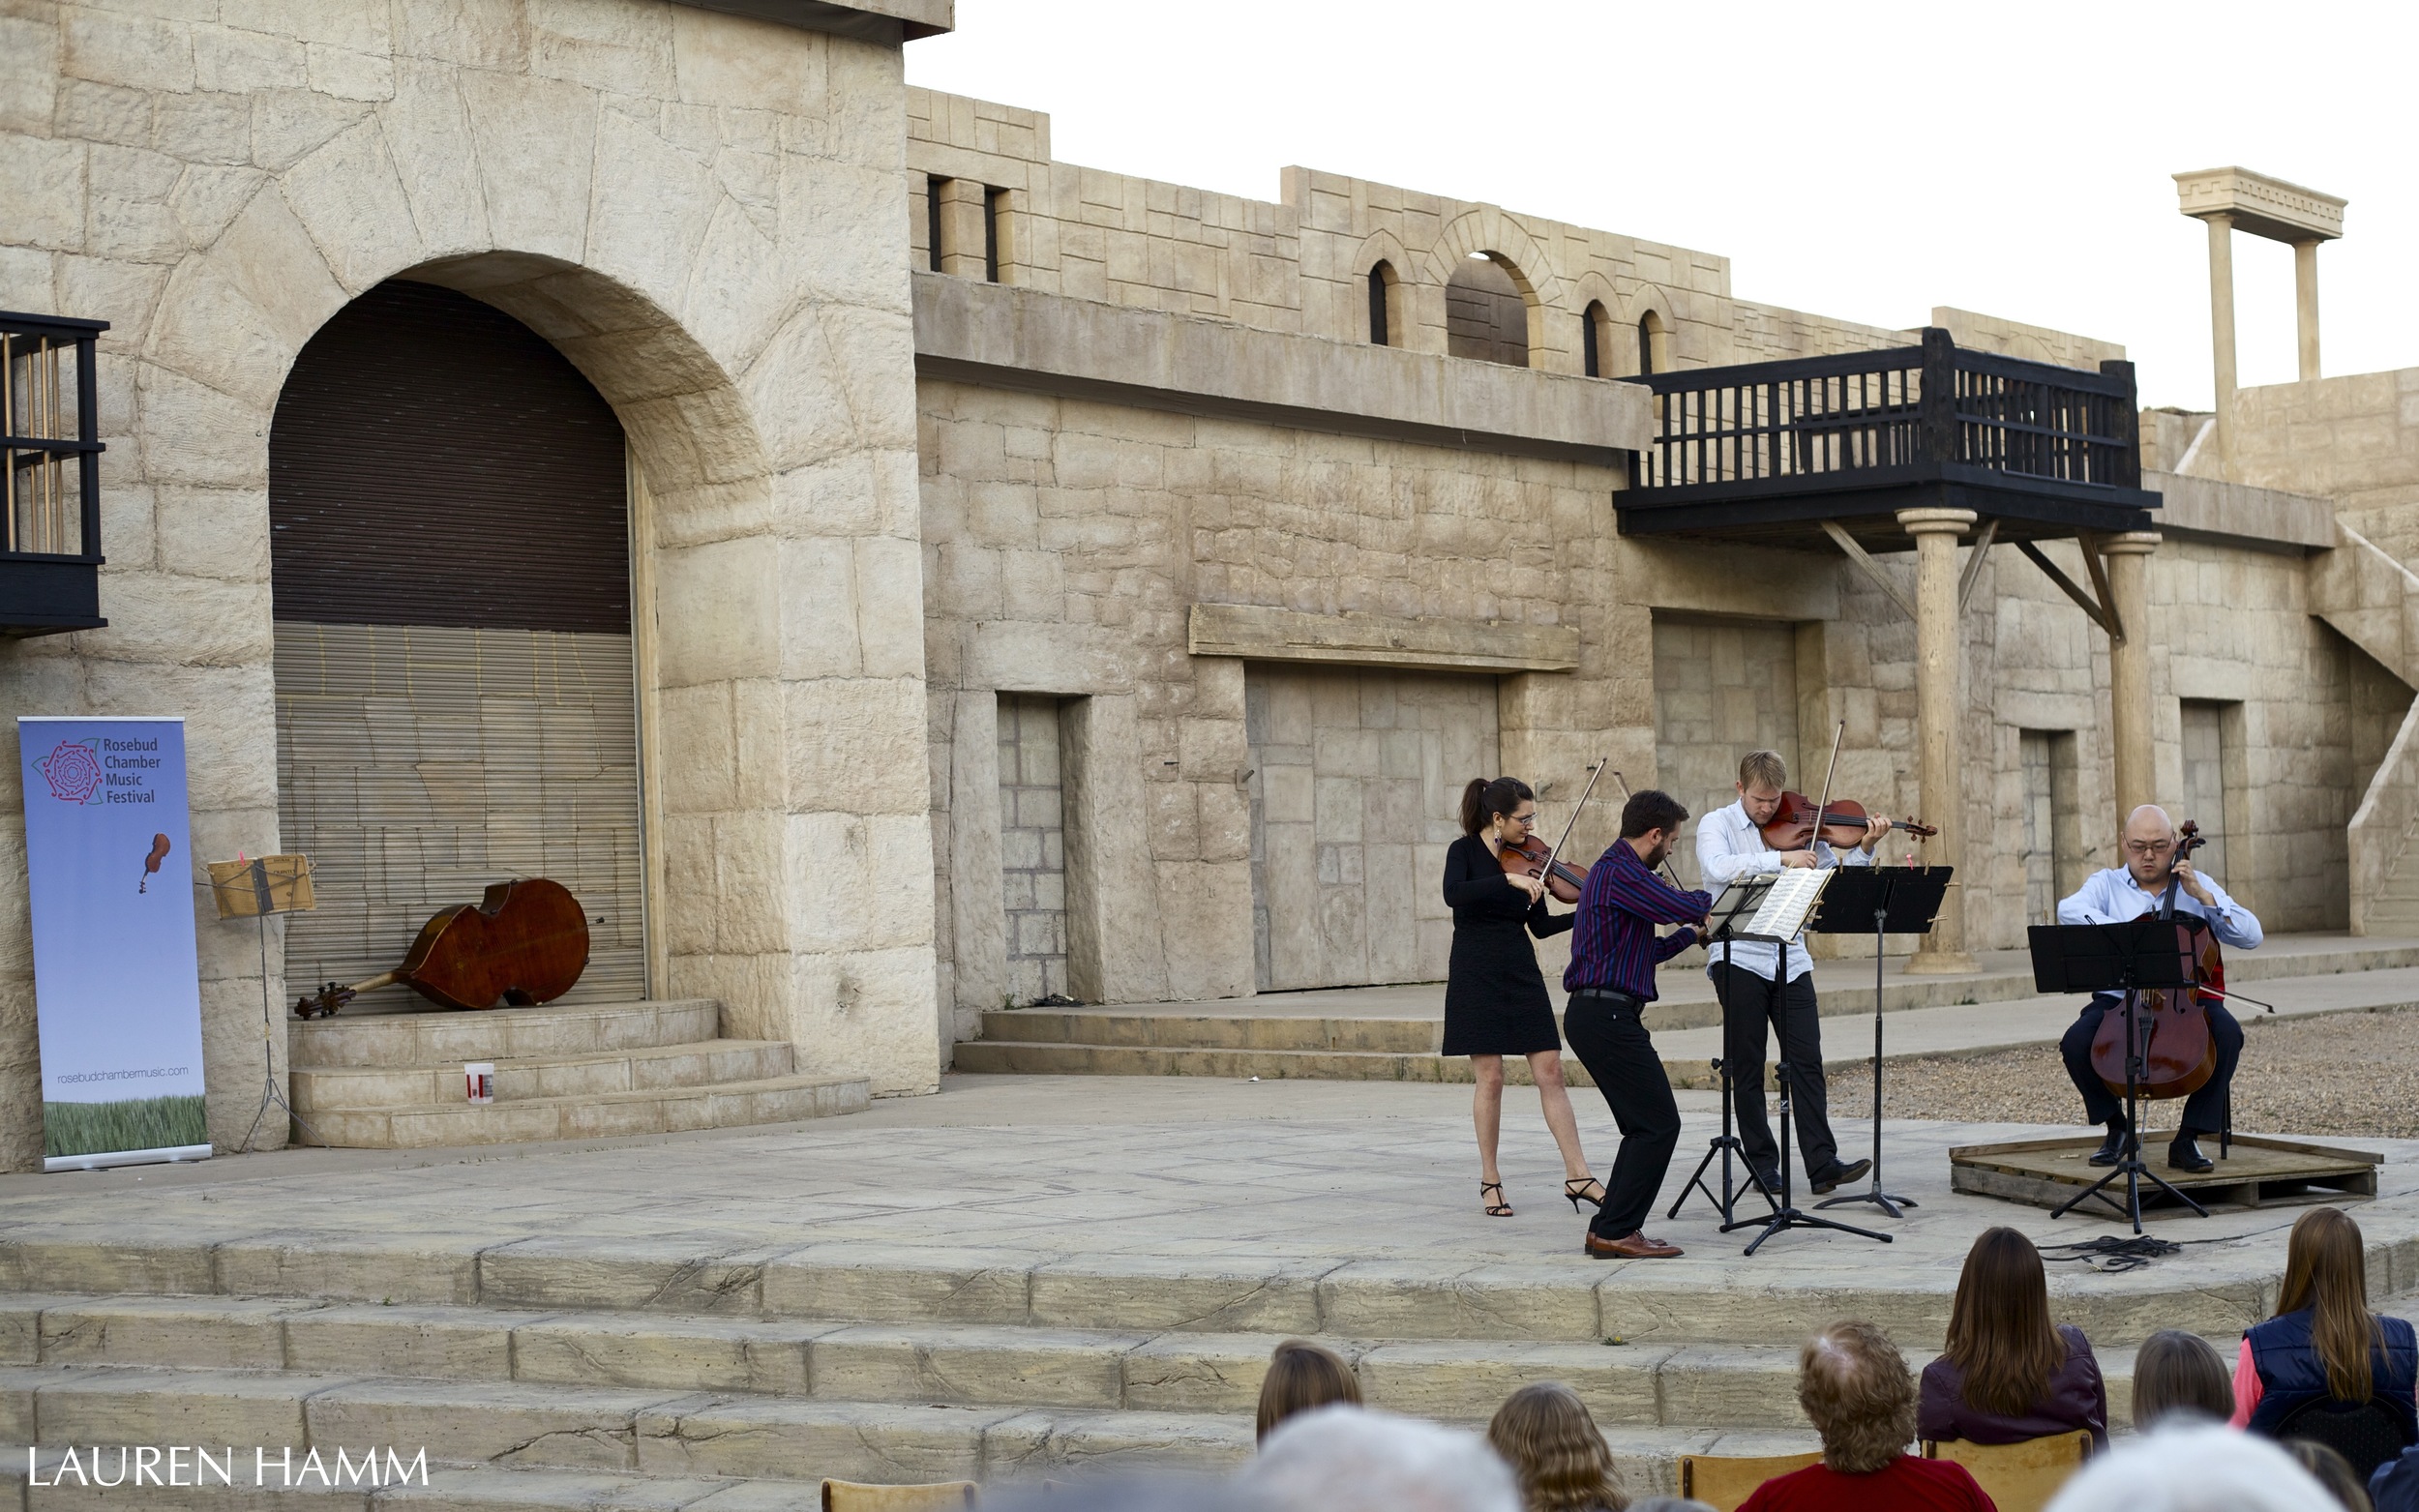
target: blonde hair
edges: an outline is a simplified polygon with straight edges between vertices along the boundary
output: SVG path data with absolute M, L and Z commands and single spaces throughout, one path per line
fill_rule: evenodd
M 1280 1422 L 1299 1413 L 1338 1403 L 1359 1406 L 1362 1400 L 1359 1385 L 1349 1365 L 1333 1352 L 1302 1339 L 1289 1339 L 1274 1347 L 1259 1397 L 1256 1438 L 1264 1440 Z
M 1625 1512 L 1629 1500 L 1618 1485 L 1613 1459 L 1584 1402 L 1568 1387 L 1559 1382 L 1541 1382 L 1521 1388 L 1507 1399 L 1492 1419 L 1485 1438 L 1515 1474 L 1527 1512 Z
M 2382 1339 L 2382 1327 L 2366 1303 L 2365 1244 L 2357 1223 L 2338 1208 L 2320 1206 L 2305 1211 L 2292 1227 L 2276 1317 L 2310 1309 L 2313 1344 L 2325 1368 L 2331 1396 L 2338 1401 L 2365 1403 L 2374 1391 L 2371 1351 Z
M 1738 782 L 1742 788 L 1760 785 L 1777 788 L 1785 787 L 1787 779 L 1786 765 L 1779 754 L 1770 750 L 1756 750 L 1747 754 L 1740 762 Z

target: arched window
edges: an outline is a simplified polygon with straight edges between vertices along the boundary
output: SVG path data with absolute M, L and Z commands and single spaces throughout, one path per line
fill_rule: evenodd
M 1382 260 L 1374 264 L 1367 277 L 1367 290 L 1369 336 L 1371 343 L 1381 345 L 1393 345 L 1393 323 L 1389 317 L 1389 303 L 1396 277 L 1389 262 Z
M 1582 316 L 1582 359 L 1583 374 L 1592 377 L 1603 376 L 1602 347 L 1601 333 L 1607 321 L 1607 313 L 1601 302 L 1591 302 Z
M 1649 310 L 1640 316 L 1638 323 L 1638 372 L 1644 376 L 1667 369 L 1667 354 L 1664 350 L 1664 336 L 1661 319 L 1656 311 Z
M 1460 264 L 1448 282 L 1448 350 L 1451 356 L 1475 358 L 1518 367 L 1529 365 L 1527 304 L 1522 291 L 1501 260 L 1489 253 L 1475 253 Z

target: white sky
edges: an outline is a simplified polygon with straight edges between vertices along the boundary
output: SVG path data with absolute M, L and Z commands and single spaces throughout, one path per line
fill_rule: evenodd
M 2419 9 L 2381 3 L 1845 3 L 1644 5 L 1628 0 L 957 0 L 957 32 L 908 45 L 911 82 L 1050 112 L 1058 160 L 1274 201 L 1282 165 L 1303 164 L 1729 256 L 1735 296 L 1893 328 L 1923 324 L 1934 305 L 1956 306 L 2124 342 L 2138 367 L 2142 403 L 2206 406 L 2211 393 L 2205 229 L 2177 214 L 2173 171 L 2235 163 L 2348 198 L 2346 236 L 2319 252 L 2324 367 L 2329 375 L 2419 366 Z M 2237 233 L 2234 263 L 2243 384 L 2296 377 L 2291 249 Z

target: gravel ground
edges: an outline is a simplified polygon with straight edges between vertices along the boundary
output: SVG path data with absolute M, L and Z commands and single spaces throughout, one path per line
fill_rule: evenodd
M 2325 1136 L 2419 1137 L 2419 1011 L 2336 1014 L 2294 1020 L 2246 1019 L 2246 1047 L 2233 1085 L 2233 1123 L 2242 1132 Z M 1892 1117 L 1967 1121 L 2009 1121 L 2080 1126 L 2081 1105 L 2053 1045 L 1965 1058 L 1939 1056 L 1893 1060 L 1886 1068 L 1885 1113 Z M 1869 1071 L 1836 1073 L 1831 1087 L 1834 1122 L 1871 1114 Z M 2144 1129 L 2172 1129 L 2183 1102 L 2146 1103 Z

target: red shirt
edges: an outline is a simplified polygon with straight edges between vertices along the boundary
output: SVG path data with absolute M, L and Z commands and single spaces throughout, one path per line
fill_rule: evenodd
M 1744 1503 L 1740 1512 L 1996 1512 L 1995 1506 L 1963 1467 L 1949 1461 L 1926 1460 L 1903 1454 L 1876 1472 L 1861 1475 L 1846 1475 L 1820 1464 L 1765 1482 Z

